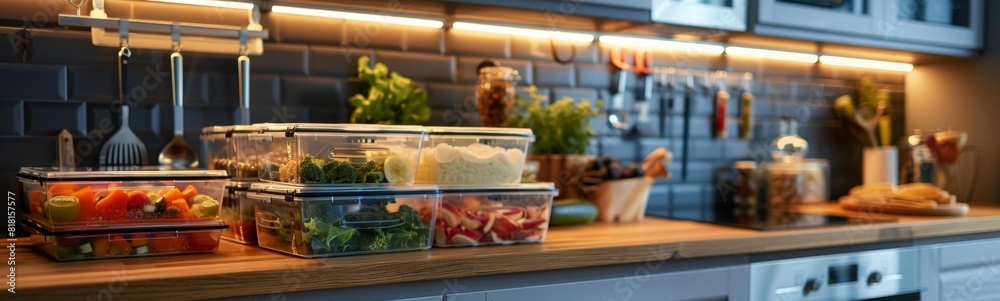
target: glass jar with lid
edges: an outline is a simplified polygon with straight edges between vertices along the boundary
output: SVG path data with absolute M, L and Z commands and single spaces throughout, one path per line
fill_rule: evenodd
M 508 125 L 514 105 L 514 99 L 516 92 L 516 83 L 520 78 L 518 71 L 512 68 L 503 66 L 485 66 L 479 69 L 478 81 L 476 91 L 477 103 L 480 114 L 480 119 L 483 126 L 492 127 L 504 127 Z

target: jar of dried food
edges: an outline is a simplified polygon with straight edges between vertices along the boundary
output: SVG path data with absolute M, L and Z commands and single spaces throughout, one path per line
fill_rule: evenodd
M 515 84 L 520 78 L 518 71 L 510 67 L 498 66 L 488 66 L 480 69 L 476 92 L 477 102 L 480 114 L 480 119 L 483 126 L 492 127 L 504 127 L 508 125 L 514 104 L 514 99 L 516 91 Z

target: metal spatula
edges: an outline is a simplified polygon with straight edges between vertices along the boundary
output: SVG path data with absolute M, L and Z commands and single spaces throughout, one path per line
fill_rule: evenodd
M 109 139 L 102 147 L 99 158 L 99 163 L 103 166 L 121 166 L 144 165 L 148 165 L 148 159 L 146 147 L 138 137 L 130 130 L 129 123 L 129 106 L 123 102 L 127 94 L 128 82 L 128 59 L 131 53 L 127 46 L 123 46 L 118 54 L 119 72 L 119 99 L 122 103 L 121 108 L 121 128 L 113 135 Z

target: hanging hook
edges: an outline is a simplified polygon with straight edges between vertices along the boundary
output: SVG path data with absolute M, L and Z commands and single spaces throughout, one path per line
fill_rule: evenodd
M 130 57 L 131 53 L 129 47 L 128 49 L 129 43 L 129 22 L 126 20 L 119 20 L 119 29 L 120 47 L 122 47 L 121 52 L 125 57 Z
M 247 29 L 245 28 L 241 28 L 238 35 L 239 39 L 239 45 L 238 54 L 241 56 L 247 56 L 249 53 L 248 46 Z
M 174 52 L 180 52 L 182 47 L 181 42 L 181 33 L 180 24 L 175 22 L 171 27 L 171 41 L 172 39 L 171 47 Z
M 557 50 L 555 44 L 553 37 L 549 39 L 550 44 L 550 48 L 553 58 L 556 62 L 564 65 L 570 63 L 575 60 L 576 54 L 575 45 L 570 44 L 570 54 L 569 58 L 565 59 L 560 58 Z
M 68 3 L 72 6 L 76 8 L 76 15 L 79 16 L 81 15 L 81 8 L 86 5 L 86 3 L 90 0 L 80 0 L 79 2 L 75 2 L 72 0 L 67 0 Z

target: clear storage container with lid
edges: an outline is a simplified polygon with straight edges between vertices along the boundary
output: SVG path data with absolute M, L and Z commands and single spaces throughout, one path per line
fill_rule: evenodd
M 522 243 L 531 243 L 544 241 L 549 225 L 552 199 L 559 194 L 552 183 L 533 183 L 527 184 L 475 186 L 469 185 L 439 186 L 442 193 L 441 204 L 438 210 L 438 219 L 435 225 L 434 246 L 439 247 L 471 246 Z
M 302 184 L 358 185 L 410 184 L 414 181 L 421 144 L 426 137 L 424 129 L 418 126 L 399 126 L 356 124 L 261 124 L 262 133 L 249 135 L 263 166 L 260 175 L 260 180 Z
M 57 261 L 73 261 L 99 259 L 136 257 L 214 252 L 218 249 L 221 233 L 226 230 L 223 225 L 189 228 L 165 229 L 131 229 L 96 232 L 49 232 L 27 221 L 24 228 L 30 233 L 34 246 Z
M 771 162 L 763 164 L 759 176 L 762 182 L 758 187 L 762 196 L 769 206 L 780 207 L 799 204 L 816 203 L 822 203 L 828 201 L 829 191 L 829 168 L 826 160 L 818 159 L 802 159 L 798 162 L 793 163 Z
M 429 135 L 421 153 L 416 181 L 422 183 L 470 183 L 489 184 L 520 183 L 529 146 L 534 139 L 531 129 L 507 128 L 460 127 L 424 127 Z
M 249 140 L 249 134 L 257 131 L 255 126 L 247 125 L 234 125 L 230 126 L 213 126 L 203 128 L 200 137 L 203 144 L 208 168 L 216 170 L 227 170 L 233 180 L 257 180 L 261 169 L 259 160 L 257 160 L 256 153 L 254 146 Z
M 254 200 L 248 198 L 247 195 L 251 182 L 231 182 L 226 182 L 226 193 L 223 199 L 222 204 L 221 217 L 225 224 L 229 226 L 229 230 L 223 233 L 223 238 L 235 242 L 243 244 L 257 244 L 257 238 L 255 218 Z
M 435 210 L 439 197 L 437 189 L 432 186 L 362 187 L 323 187 L 266 183 L 253 183 L 247 197 L 256 201 L 255 208 L 258 244 L 262 247 L 280 252 L 307 258 L 419 250 L 431 247 Z
M 133 229 L 169 226 L 176 227 L 212 225 L 221 225 L 219 214 L 226 181 L 229 177 L 225 170 L 174 170 L 162 167 L 118 167 L 111 169 L 96 169 L 86 168 L 63 170 L 52 168 L 25 167 L 20 169 L 18 177 L 23 194 L 21 210 L 29 217 L 34 217 L 43 229 L 51 232 L 82 231 L 98 229 Z

